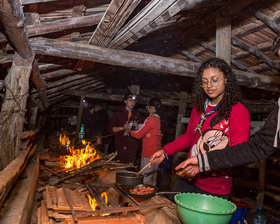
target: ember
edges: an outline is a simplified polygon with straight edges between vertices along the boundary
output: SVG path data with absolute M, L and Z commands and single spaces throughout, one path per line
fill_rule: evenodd
M 93 146 L 90 146 L 90 142 L 84 142 L 82 143 L 86 146 L 84 148 L 76 149 L 73 147 L 75 146 L 69 147 L 69 151 L 70 155 L 62 156 L 59 158 L 61 159 L 59 163 L 60 163 L 61 166 L 67 169 L 75 169 L 80 168 L 84 166 L 97 159 L 101 158 L 97 153 Z

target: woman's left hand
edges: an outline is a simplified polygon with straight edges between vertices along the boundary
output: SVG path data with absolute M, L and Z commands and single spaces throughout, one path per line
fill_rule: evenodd
M 176 174 L 182 177 L 185 176 L 192 177 L 198 174 L 199 173 L 198 162 L 197 157 L 191 157 L 178 165 L 178 166 L 174 169 L 179 171 Z

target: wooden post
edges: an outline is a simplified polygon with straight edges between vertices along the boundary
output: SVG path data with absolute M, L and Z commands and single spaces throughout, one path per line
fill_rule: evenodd
M 0 140 L 1 138 L 0 147 L 0 169 L 3 169 L 14 157 L 17 153 L 20 147 L 21 136 L 22 134 L 25 117 L 26 103 L 28 95 L 29 87 L 29 79 L 32 67 L 34 57 L 26 59 L 21 58 L 16 52 L 15 57 L 11 68 L 5 80 L 7 90 L 4 102 L 1 109 L 0 118 Z
M 76 144 L 79 138 L 79 133 L 81 125 L 82 116 L 83 112 L 83 102 L 85 98 L 85 96 L 81 96 L 79 108 L 77 119 L 76 127 L 75 132 L 75 142 Z
M 216 19 L 216 57 L 223 59 L 230 65 L 231 57 L 231 20 L 230 16 L 218 15 Z

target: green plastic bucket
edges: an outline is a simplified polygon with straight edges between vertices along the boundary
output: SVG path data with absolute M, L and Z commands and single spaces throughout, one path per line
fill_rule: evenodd
M 179 217 L 184 224 L 227 224 L 231 221 L 232 216 L 236 209 L 236 205 L 228 200 L 217 197 L 210 195 L 194 193 L 182 193 L 175 195 L 174 199 L 177 205 L 177 210 Z

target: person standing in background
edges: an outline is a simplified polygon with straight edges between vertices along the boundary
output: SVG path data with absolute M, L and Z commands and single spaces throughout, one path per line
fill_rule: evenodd
M 146 166 L 149 162 L 151 156 L 157 151 L 161 149 L 161 142 L 162 138 L 161 127 L 160 113 L 159 113 L 161 106 L 161 100 L 155 97 L 151 99 L 148 104 L 146 108 L 149 112 L 149 116 L 145 120 L 143 126 L 137 131 L 131 131 L 130 134 L 133 137 L 139 139 L 143 138 L 142 145 L 141 160 L 141 164 L 140 169 Z M 143 183 L 156 186 L 157 174 L 155 173 L 144 178 Z M 157 169 L 159 165 L 153 164 L 144 170 L 142 174 L 153 171 Z
M 135 129 L 139 124 L 143 123 L 143 118 L 139 112 L 134 108 L 136 103 L 136 96 L 131 94 L 126 94 L 123 100 L 124 104 L 118 111 L 113 114 L 110 120 L 109 129 L 110 132 L 115 134 L 114 138 L 115 142 L 115 148 L 118 154 L 117 157 L 121 163 L 136 163 L 136 157 L 139 146 L 139 142 L 135 139 L 128 135 L 130 129 Z

